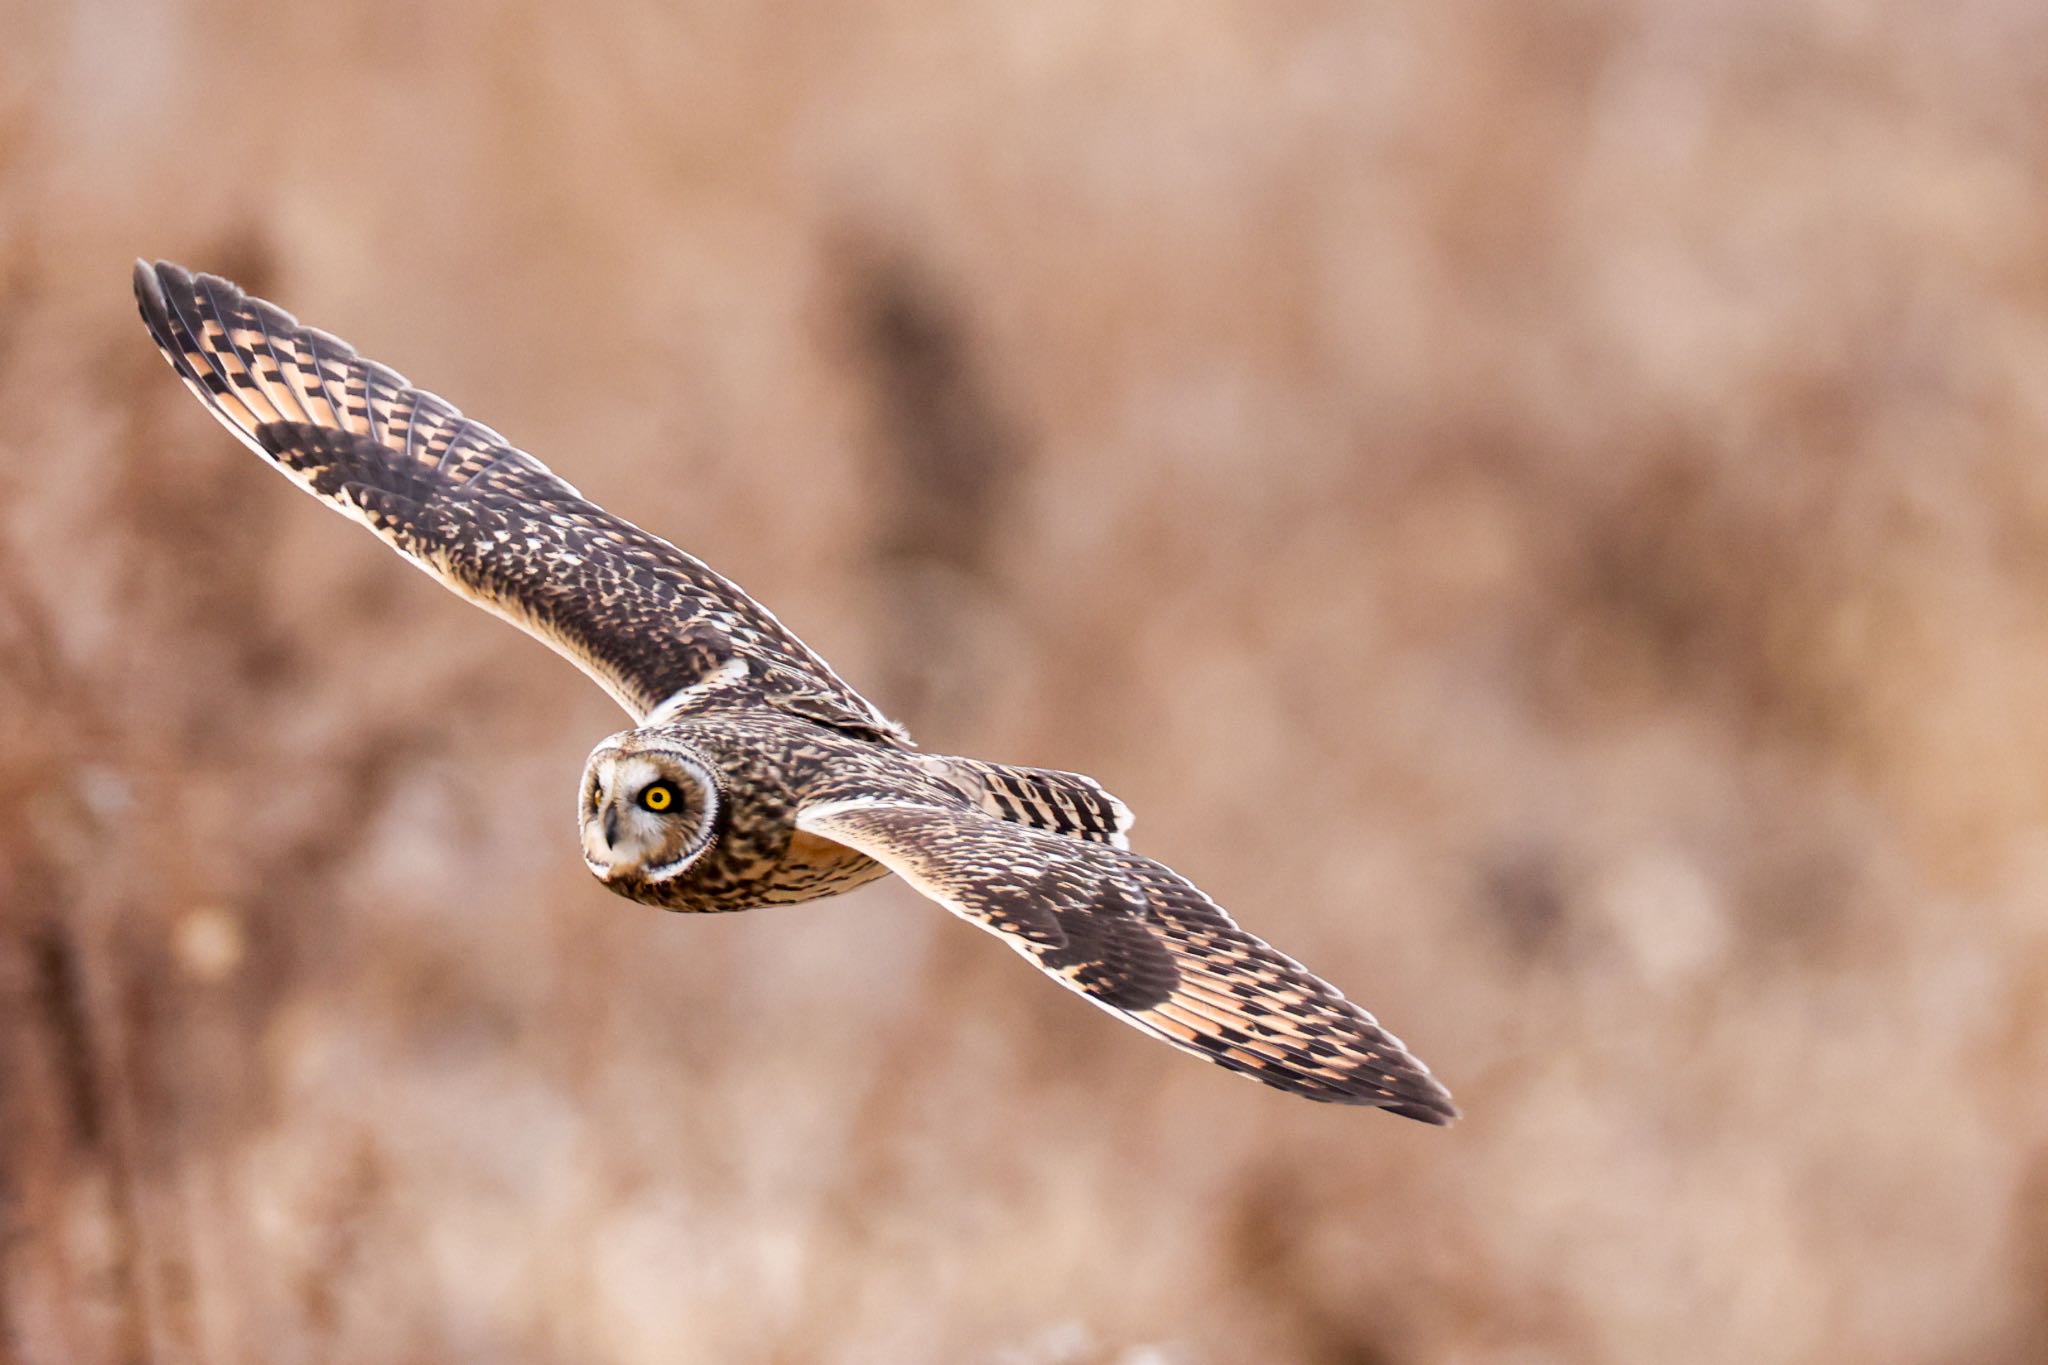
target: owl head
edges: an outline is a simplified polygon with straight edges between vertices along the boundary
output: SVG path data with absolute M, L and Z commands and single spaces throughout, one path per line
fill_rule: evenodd
M 578 805 L 584 861 L 595 876 L 617 889 L 624 884 L 665 882 L 687 869 L 715 840 L 720 804 L 719 786 L 711 770 L 697 754 L 655 732 L 626 731 L 601 743 L 587 761 Z

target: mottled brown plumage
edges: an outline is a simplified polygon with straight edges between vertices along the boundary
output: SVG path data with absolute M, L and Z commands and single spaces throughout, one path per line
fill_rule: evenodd
M 741 589 L 674 546 L 604 511 L 499 435 L 346 346 L 219 278 L 138 262 L 134 281 L 144 323 L 180 377 L 234 434 L 317 498 L 365 525 L 418 567 L 572 659 L 622 704 L 636 725 L 600 743 L 586 766 L 578 813 L 585 863 L 618 895 L 675 910 L 709 912 L 818 899 L 894 872 L 957 915 L 995 934 L 1058 981 L 1149 1034 L 1271 1085 L 1319 1100 L 1374 1106 L 1437 1124 L 1456 1117 L 1447 1092 L 1370 1014 L 1239 926 L 1186 878 L 1128 849 L 1129 811 L 1090 777 L 916 752 L 908 736 Z

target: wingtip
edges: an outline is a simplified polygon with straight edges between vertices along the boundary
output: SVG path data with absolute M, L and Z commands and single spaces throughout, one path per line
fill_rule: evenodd
M 1318 1097 L 1374 1108 L 1433 1126 L 1447 1127 L 1458 1121 L 1462 1115 L 1449 1090 L 1417 1059 L 1402 1049 L 1399 1062 L 1390 1067 L 1384 1063 L 1361 1069 L 1339 1093 Z
M 1461 1118 L 1461 1112 L 1446 1089 L 1425 1073 L 1420 1078 L 1408 1077 L 1392 1097 L 1373 1091 L 1350 1097 L 1351 1102 L 1379 1108 L 1396 1115 L 1434 1126 L 1449 1127 Z
M 1392 1113 L 1437 1127 L 1450 1127 L 1460 1120 L 1462 1114 L 1446 1093 L 1440 1100 L 1434 1097 L 1426 1101 L 1396 1104 L 1383 1106 Z
M 152 263 L 139 258 L 135 261 L 132 277 L 134 294 L 141 317 L 152 338 L 168 358 L 172 358 L 173 329 L 169 303 L 164 290 L 161 274 L 164 262 Z
M 164 259 L 151 260 L 137 257 L 131 274 L 138 297 L 164 298 L 168 289 L 190 288 L 196 281 L 214 278 L 207 276 L 194 274 L 178 264 Z

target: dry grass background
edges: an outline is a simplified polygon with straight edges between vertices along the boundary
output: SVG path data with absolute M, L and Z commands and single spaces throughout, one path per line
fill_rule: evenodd
M 494 8 L 8 1 L 0 31 L 0 1361 L 1014 1362 L 2036 1361 L 2048 1354 L 2048 15 L 2037 3 L 1100 3 L 512 4 Z M 579 762 L 618 714 L 566 665 L 435 588 L 252 460 L 204 417 L 149 348 L 126 293 L 134 254 L 226 272 L 460 402 L 606 501 L 733 573 L 935 748 L 1092 770 L 1140 811 L 1139 840 L 1375 1008 L 1447 1077 L 1469 1117 L 1449 1133 L 1264 1092 L 1119 1029 L 897 885 L 805 908 L 693 922 L 612 900 L 578 866 L 570 816 Z

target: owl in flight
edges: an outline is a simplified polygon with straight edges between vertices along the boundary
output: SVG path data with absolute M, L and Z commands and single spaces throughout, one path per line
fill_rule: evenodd
M 535 459 L 433 394 L 221 278 L 138 262 L 133 279 L 143 321 L 179 377 L 226 428 L 311 495 L 358 522 L 446 587 L 528 632 L 587 672 L 635 722 L 597 745 L 583 773 L 578 803 L 582 859 L 615 894 L 675 911 L 710 912 L 815 900 L 894 873 L 951 912 L 997 936 L 1061 984 L 1145 1032 L 1224 1067 L 1310 1099 L 1377 1107 L 1437 1125 L 1457 1117 L 1448 1093 L 1398 1039 L 1334 988 L 1239 927 L 1214 901 L 1170 868 L 1128 850 L 1129 810 L 1085 775 L 926 753 L 747 593 L 690 555 L 593 504 Z

